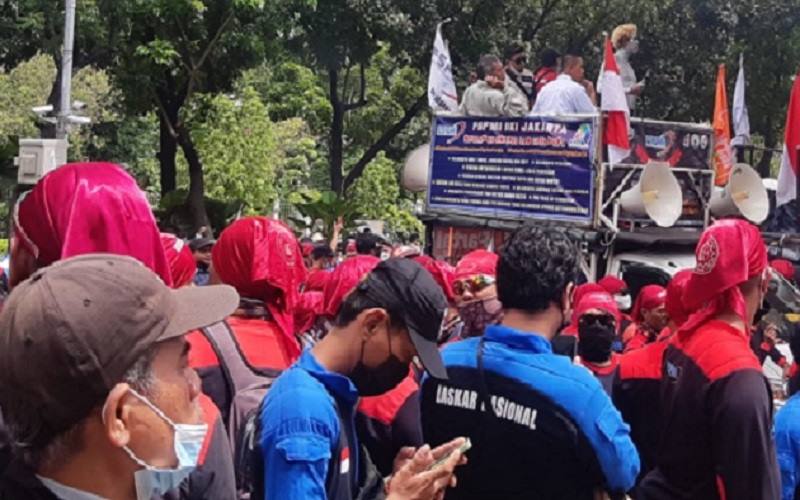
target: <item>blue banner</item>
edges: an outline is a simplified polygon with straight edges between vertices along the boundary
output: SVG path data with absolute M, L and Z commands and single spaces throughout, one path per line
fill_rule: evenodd
M 432 131 L 428 210 L 508 218 L 529 218 L 566 221 L 591 224 L 593 220 L 595 133 L 597 129 L 594 117 L 556 117 L 495 118 L 436 116 Z

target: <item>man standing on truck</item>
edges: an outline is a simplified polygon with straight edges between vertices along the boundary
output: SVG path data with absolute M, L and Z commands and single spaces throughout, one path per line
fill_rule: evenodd
M 506 80 L 506 73 L 502 63 L 498 57 L 493 55 L 482 55 L 476 68 L 478 80 L 467 88 L 463 96 L 460 108 L 461 113 L 467 116 L 500 117 L 517 117 L 524 116 L 529 110 L 528 100 L 524 93 L 516 89 L 513 85 L 509 85 Z
M 743 220 L 728 219 L 716 222 L 703 233 L 696 250 L 696 266 L 687 283 L 683 302 L 691 314 L 671 340 L 664 353 L 661 376 L 661 411 L 664 419 L 660 449 L 656 456 L 656 467 L 643 480 L 637 492 L 637 499 L 774 499 L 780 497 L 780 478 L 771 431 L 772 404 L 769 386 L 749 345 L 750 330 L 756 313 L 766 294 L 770 279 L 766 248 L 757 227 Z
M 585 78 L 583 58 L 577 55 L 566 55 L 563 59 L 564 70 L 555 80 L 544 86 L 538 95 L 534 106 L 531 112 L 532 115 L 550 114 L 586 114 L 597 113 L 597 97 L 593 84 Z

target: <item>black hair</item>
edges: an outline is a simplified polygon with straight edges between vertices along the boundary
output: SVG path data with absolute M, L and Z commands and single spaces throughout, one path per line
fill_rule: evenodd
M 540 62 L 542 67 L 549 67 L 551 68 L 556 66 L 558 62 L 558 58 L 562 56 L 559 52 L 552 48 L 545 48 L 540 54 Z
M 374 308 L 381 308 L 386 310 L 390 319 L 390 324 L 393 328 L 397 329 L 405 327 L 402 313 L 394 308 L 389 307 L 384 304 L 380 304 L 375 300 L 369 297 L 366 291 L 358 286 L 344 298 L 337 315 L 335 323 L 337 327 L 345 327 L 354 321 L 360 313 L 367 309 Z
M 334 254 L 331 248 L 327 245 L 318 245 L 313 248 L 311 255 L 312 260 L 317 260 L 325 258 L 333 258 Z
M 582 60 L 582 54 L 575 52 L 569 52 L 562 58 L 562 69 L 566 70 L 568 68 L 576 64 L 577 64 L 578 60 Z
M 300 243 L 302 244 L 309 243 L 313 243 L 313 240 L 309 237 L 303 237 L 300 239 Z
M 513 42 L 506 47 L 504 51 L 504 60 L 507 62 L 511 60 L 515 55 L 522 53 L 526 53 L 526 48 L 522 44 L 517 42 Z
M 356 238 L 356 250 L 359 255 L 374 255 L 379 256 L 381 250 L 380 248 L 381 238 L 373 233 L 361 233 Z
M 489 54 L 481 56 L 478 63 L 476 70 L 477 77 L 481 80 L 485 79 L 487 75 L 491 74 L 492 71 L 495 64 L 501 64 L 500 60 L 497 56 Z
M 576 282 L 580 274 L 579 253 L 576 245 L 565 230 L 545 225 L 526 225 L 516 230 L 499 253 L 496 281 L 498 297 L 505 309 L 517 309 L 531 313 L 543 311 L 552 303 L 559 304 L 568 285 Z

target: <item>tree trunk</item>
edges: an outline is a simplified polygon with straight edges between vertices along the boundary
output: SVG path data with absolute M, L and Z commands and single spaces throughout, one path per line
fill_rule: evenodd
M 332 191 L 342 197 L 343 191 L 343 151 L 344 107 L 340 99 L 338 92 L 338 68 L 328 68 L 329 84 L 329 100 L 332 106 L 333 113 L 329 141 L 329 166 Z
M 162 113 L 159 113 L 160 134 L 159 139 L 159 151 L 157 155 L 160 166 L 160 191 L 162 197 L 176 189 L 176 156 L 178 145 L 177 141 L 170 131 L 170 127 Z M 177 123 L 177 111 L 170 119 L 172 123 Z M 171 115 L 171 109 L 166 112 Z
M 192 217 L 192 231 L 197 232 L 200 228 L 209 226 L 209 223 L 204 201 L 204 180 L 202 164 L 198 153 L 188 130 L 182 125 L 177 129 L 178 137 L 178 144 L 180 145 L 189 167 L 189 172 L 190 184 L 188 196 L 186 202 Z

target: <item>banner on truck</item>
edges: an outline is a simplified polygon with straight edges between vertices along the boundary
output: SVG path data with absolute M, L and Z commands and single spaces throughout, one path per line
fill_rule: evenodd
M 550 117 L 496 118 L 436 116 L 433 125 L 431 146 L 431 164 L 428 194 L 428 210 L 502 218 L 530 218 L 592 224 L 594 215 L 594 160 L 596 149 L 597 118 L 592 116 L 576 117 Z

